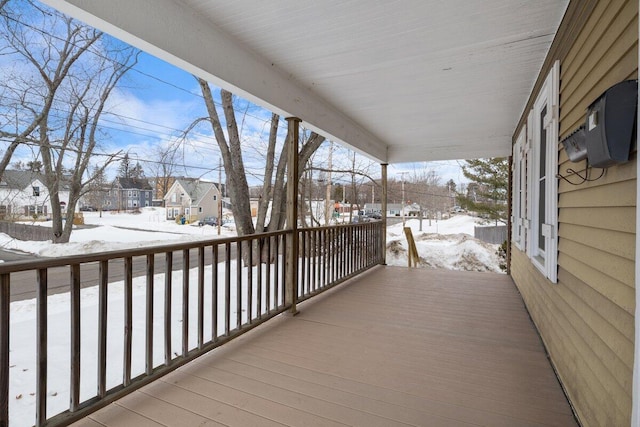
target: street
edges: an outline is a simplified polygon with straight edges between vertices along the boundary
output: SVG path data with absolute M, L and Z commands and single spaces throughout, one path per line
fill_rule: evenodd
M 11 274 L 11 301 L 17 301 L 35 298 L 36 294 L 36 271 L 26 271 Z M 69 292 L 70 272 L 68 266 L 48 269 L 48 295 Z M 95 262 L 81 265 L 81 288 L 98 285 L 99 271 L 99 263 Z M 124 280 L 124 259 L 114 259 L 109 262 L 109 279 L 110 283 Z M 133 261 L 132 271 L 134 277 L 146 276 L 146 257 L 135 257 Z M 34 259 L 34 255 L 22 255 L 0 250 L 0 258 L 6 262 L 27 259 Z M 155 255 L 155 273 L 164 273 L 165 263 L 165 253 Z M 183 260 L 182 251 L 174 252 L 173 261 L 173 271 L 182 270 Z M 198 257 L 198 248 L 190 250 L 190 268 L 197 267 Z M 212 260 L 212 251 L 208 247 L 205 251 L 205 263 L 210 264 Z M 218 262 L 225 261 L 224 246 L 219 246 Z M 236 259 L 236 245 L 231 245 L 231 259 Z

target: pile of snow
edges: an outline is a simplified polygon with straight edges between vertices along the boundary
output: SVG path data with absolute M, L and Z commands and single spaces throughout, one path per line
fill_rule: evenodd
M 423 220 L 422 231 L 420 231 L 420 222 L 417 218 L 406 221 L 405 226 L 411 228 L 420 260 L 418 267 L 431 268 L 440 268 L 454 270 L 503 273 L 500 267 L 501 262 L 498 252 L 499 245 L 485 243 L 473 237 L 475 226 L 481 225 L 476 218 L 465 215 L 458 215 L 446 220 L 438 221 L 432 220 L 430 225 L 428 220 Z M 403 229 L 402 223 L 387 228 L 387 265 L 408 266 L 408 244 Z

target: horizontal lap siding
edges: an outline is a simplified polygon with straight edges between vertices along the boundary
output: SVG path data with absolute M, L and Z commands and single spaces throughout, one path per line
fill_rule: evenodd
M 628 164 L 608 168 L 603 177 L 595 181 L 574 185 L 559 179 L 559 225 L 558 284 L 550 284 L 531 263 L 526 254 L 513 247 L 511 269 L 513 277 L 540 332 L 564 386 L 582 424 L 586 426 L 626 425 L 630 422 L 634 349 L 635 269 L 636 153 Z M 560 140 L 584 123 L 588 106 L 606 89 L 622 80 L 638 78 L 638 1 L 628 1 L 598 1 L 571 48 L 562 50 L 567 55 L 557 57 L 561 65 L 560 106 Z M 572 175 L 567 169 L 582 172 L 587 162 L 571 163 L 559 145 L 559 174 Z M 596 169 L 589 172 L 591 179 L 597 178 L 602 170 Z M 578 183 L 580 178 L 574 175 L 567 178 Z

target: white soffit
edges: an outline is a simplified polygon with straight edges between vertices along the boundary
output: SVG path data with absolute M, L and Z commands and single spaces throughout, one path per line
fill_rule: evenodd
M 355 0 L 240 0 L 236 1 L 194 0 L 44 0 L 44 2 L 254 102 L 282 115 L 300 117 L 306 126 L 380 161 L 390 163 L 499 156 L 508 156 L 511 150 L 511 138 L 569 0 L 409 0 L 387 1 Z

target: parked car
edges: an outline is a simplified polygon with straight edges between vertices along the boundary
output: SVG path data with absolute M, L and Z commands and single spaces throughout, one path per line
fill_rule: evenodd
M 367 216 L 368 218 L 378 220 L 382 218 L 381 214 L 376 212 L 374 212 L 366 214 L 366 218 Z
M 90 206 L 82 206 L 84 207 L 80 207 L 79 211 L 86 212 L 92 212 L 96 210 L 96 209 Z
M 211 217 L 206 217 L 198 221 L 198 225 L 200 226 L 209 225 L 213 226 L 217 226 L 218 224 L 217 218 L 215 217 L 209 216 Z

